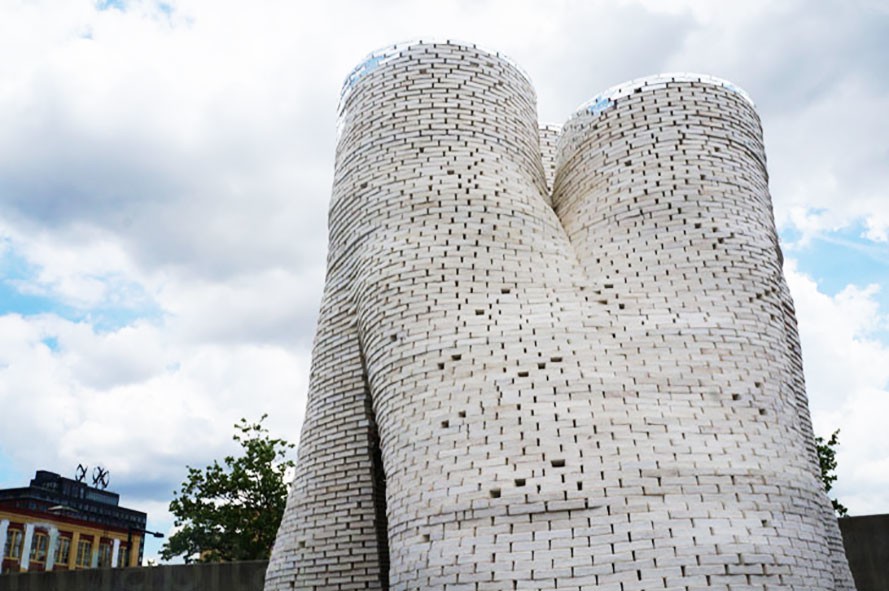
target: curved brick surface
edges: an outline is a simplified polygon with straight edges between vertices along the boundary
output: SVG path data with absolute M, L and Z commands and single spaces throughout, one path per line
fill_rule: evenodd
M 649 461 L 648 469 L 624 468 L 622 474 L 649 479 L 644 489 L 654 531 L 664 522 L 655 513 L 666 511 L 671 526 L 681 526 L 698 556 L 707 556 L 709 580 L 737 584 L 729 575 L 742 573 L 762 588 L 827 589 L 852 588 L 833 512 L 821 489 L 805 395 L 793 309 L 783 276 L 768 187 L 760 124 L 749 97 L 728 83 L 708 77 L 679 75 L 645 79 L 616 88 L 584 106 L 566 125 L 560 137 L 553 202 L 588 277 L 595 279 L 609 310 L 621 374 L 629 376 L 626 398 L 645 411 L 631 426 L 627 454 Z M 683 540 L 656 534 L 652 545 L 659 555 L 675 543 L 678 555 Z M 629 511 L 629 523 L 643 521 L 640 533 L 645 535 L 646 512 Z
M 853 589 L 814 469 L 793 313 L 781 274 L 758 122 L 749 102 L 732 86 L 687 76 L 604 94 L 563 128 L 538 128 L 533 89 L 523 73 L 501 57 L 466 45 L 418 43 L 377 52 L 352 72 L 344 89 L 330 221 L 328 276 L 318 329 L 298 471 L 268 572 L 266 589 L 275 589 L 574 589 L 618 590 Z

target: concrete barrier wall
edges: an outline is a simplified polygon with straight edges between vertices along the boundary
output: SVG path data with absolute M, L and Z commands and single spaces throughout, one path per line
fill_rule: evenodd
M 0 576 L 0 591 L 262 591 L 268 561 L 246 561 L 244 562 L 160 566 L 123 569 L 102 569 L 75 571 L 62 571 L 46 573 L 13 573 Z
M 842 533 L 847 556 L 858 591 L 889 591 L 889 514 L 841 518 L 839 522 Z

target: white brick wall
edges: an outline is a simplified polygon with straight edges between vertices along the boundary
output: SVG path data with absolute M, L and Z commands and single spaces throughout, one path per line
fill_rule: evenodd
M 563 128 L 538 128 L 534 92 L 525 74 L 499 56 L 466 45 L 418 43 L 380 51 L 354 71 L 344 89 L 330 221 L 329 271 L 317 335 L 298 471 L 268 572 L 266 589 L 619 590 L 854 590 L 833 514 L 818 482 L 793 309 L 781 271 L 758 118 L 748 98 L 727 82 L 691 75 L 642 80 L 608 91 L 581 109 Z M 385 483 L 374 459 L 378 433 Z

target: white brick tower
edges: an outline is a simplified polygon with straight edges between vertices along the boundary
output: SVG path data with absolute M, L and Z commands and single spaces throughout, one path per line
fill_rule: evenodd
M 473 591 L 525 589 L 619 591 L 854 590 L 835 519 L 817 475 L 793 309 L 783 276 L 771 208 L 759 121 L 747 96 L 726 82 L 694 75 L 661 76 L 613 88 L 580 110 L 562 130 L 538 127 L 533 87 L 520 70 L 498 55 L 458 43 L 416 43 L 376 52 L 351 74 L 344 89 L 330 221 L 330 251 L 297 474 L 270 564 L 265 588 L 270 591 L 367 589 Z

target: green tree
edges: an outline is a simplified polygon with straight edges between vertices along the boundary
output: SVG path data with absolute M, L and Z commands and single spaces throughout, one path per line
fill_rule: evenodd
M 826 492 L 830 493 L 837 478 L 835 471 L 837 467 L 836 454 L 836 448 L 839 444 L 838 440 L 839 430 L 836 430 L 827 441 L 821 437 L 816 437 L 816 444 L 821 474 L 821 479 L 824 485 Z M 832 505 L 838 515 L 842 517 L 848 514 L 848 509 L 835 498 L 831 498 Z
M 288 489 L 284 472 L 294 466 L 294 461 L 286 459 L 286 453 L 295 446 L 282 439 L 273 439 L 261 424 L 268 416 L 264 414 L 257 423 L 250 424 L 243 418 L 235 426 L 236 432 L 232 438 L 242 446 L 242 455 L 225 457 L 221 466 L 217 460 L 203 470 L 189 467 L 187 479 L 176 493 L 169 507 L 178 529 L 167 541 L 161 551 L 161 558 L 168 560 L 181 555 L 186 562 L 206 562 L 263 559 L 268 558 L 285 508 Z

